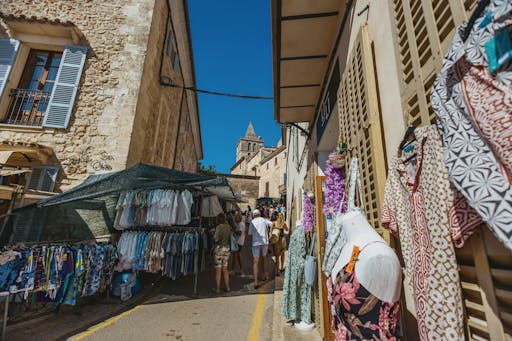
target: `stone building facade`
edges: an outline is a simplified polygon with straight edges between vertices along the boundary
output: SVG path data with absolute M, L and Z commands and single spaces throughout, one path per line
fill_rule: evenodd
M 264 197 L 279 198 L 286 192 L 283 188 L 284 175 L 286 167 L 286 148 L 282 145 L 280 141 L 276 147 L 272 147 L 264 146 L 264 142 L 262 138 L 256 136 L 252 123 L 250 122 L 246 132 L 245 136 L 240 139 L 237 145 L 237 158 L 236 162 L 231 169 L 231 174 L 245 176 L 259 177 L 258 192 L 257 196 L 260 198 Z
M 259 197 L 282 198 L 280 197 L 286 194 L 286 166 L 287 154 L 286 147 L 279 143 L 277 148 L 272 153 L 268 155 L 260 161 L 259 170 L 260 181 L 259 182 Z
M 28 183 L 35 189 L 58 192 L 78 184 L 88 176 L 95 173 L 120 170 L 139 162 L 193 172 L 197 171 L 197 163 L 202 157 L 202 145 L 197 98 L 195 92 L 183 90 L 182 86 L 196 86 L 187 6 L 186 1 L 144 0 L 115 0 L 107 2 L 96 0 L 82 2 L 52 1 L 4 0 L 0 9 L 0 148 L 2 166 L 33 168 Z

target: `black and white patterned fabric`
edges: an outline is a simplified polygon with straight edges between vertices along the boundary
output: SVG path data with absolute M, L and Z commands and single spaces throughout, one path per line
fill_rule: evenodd
M 461 85 L 461 76 L 457 70 L 456 64 L 463 59 L 473 65 L 488 66 L 485 45 L 500 30 L 512 25 L 512 2 L 508 0 L 492 0 L 474 24 L 466 41 L 462 40 L 465 25 L 458 28 L 444 61 L 442 69 L 434 84 L 431 95 L 431 102 L 437 116 L 437 125 L 442 138 L 444 150 L 444 159 L 449 172 L 450 179 L 457 189 L 467 198 L 468 202 L 480 215 L 500 241 L 508 248 L 512 250 L 512 187 L 507 176 L 500 167 L 492 148 L 479 131 L 468 110 L 468 105 L 465 91 Z M 512 67 L 509 63 L 492 76 L 509 87 L 512 82 Z M 480 94 L 481 101 L 487 100 L 485 94 Z M 491 19 L 488 24 L 482 22 Z

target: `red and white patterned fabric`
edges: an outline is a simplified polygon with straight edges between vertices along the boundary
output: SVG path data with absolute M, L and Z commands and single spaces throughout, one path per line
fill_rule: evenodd
M 435 125 L 416 129 L 415 133 L 417 141 L 414 143 L 415 163 L 405 164 L 406 156 L 395 157 L 391 164 L 386 186 L 382 216 L 383 226 L 399 237 L 405 265 L 405 273 L 410 280 L 408 284 L 414 294 L 420 340 L 464 340 L 464 321 L 461 292 L 454 245 L 461 246 L 481 222 L 479 215 L 466 203 L 464 198 L 452 187 L 448 179 L 448 173 L 442 159 L 442 145 Z
M 512 63 L 508 62 L 495 72 L 490 74 L 485 45 L 503 30 L 510 30 L 512 23 L 512 2 L 508 0 L 492 0 L 472 26 L 467 40 L 463 41 L 466 26 L 459 27 L 444 60 L 442 68 L 434 84 L 431 94 L 431 103 L 436 115 L 438 128 L 441 135 L 444 149 L 444 160 L 448 170 L 450 179 L 454 185 L 480 215 L 490 229 L 505 246 L 512 251 L 512 85 Z

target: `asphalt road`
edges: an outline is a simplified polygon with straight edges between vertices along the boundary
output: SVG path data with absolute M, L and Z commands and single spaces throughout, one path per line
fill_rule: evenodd
M 68 339 L 73 341 L 86 340 L 90 341 L 121 340 L 178 340 L 182 341 L 195 340 L 251 340 L 272 340 L 273 298 L 274 280 L 267 281 L 260 289 L 254 289 L 252 276 L 231 276 L 231 292 L 218 295 L 212 293 L 211 289 L 213 285 L 213 270 L 201 272 L 198 283 L 198 295 L 193 295 L 194 278 L 190 276 L 177 281 L 166 280 L 160 284 L 159 293 L 146 302 L 94 326 Z M 243 253 L 245 273 L 250 274 L 252 259 L 249 248 L 245 248 Z M 270 273 L 273 278 L 273 262 L 269 256 Z M 211 268 L 211 264 L 206 264 L 207 268 Z

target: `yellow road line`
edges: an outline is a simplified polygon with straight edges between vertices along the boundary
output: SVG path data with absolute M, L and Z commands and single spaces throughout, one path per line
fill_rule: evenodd
M 143 307 L 143 305 L 138 305 L 131 309 L 126 311 L 99 324 L 90 328 L 84 332 L 68 339 L 70 341 L 77 341 L 82 340 L 91 335 L 99 331 L 112 325 L 117 322 L 124 317 L 134 312 Z
M 263 315 L 265 298 L 265 294 L 262 293 L 258 295 L 258 299 L 256 307 L 254 313 L 252 324 L 247 340 L 248 341 L 258 341 L 259 337 L 259 332 L 262 320 Z

